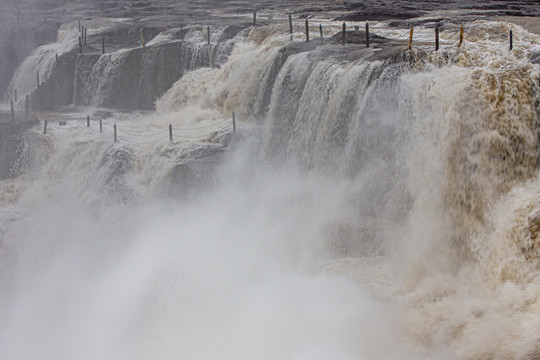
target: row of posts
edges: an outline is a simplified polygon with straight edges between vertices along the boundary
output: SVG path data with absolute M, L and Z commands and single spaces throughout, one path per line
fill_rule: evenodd
M 370 46 L 370 42 L 369 23 L 365 23 L 365 43 L 367 48 L 371 47 Z M 435 50 L 438 51 L 440 42 L 439 41 L 439 28 L 438 25 L 435 29 Z M 342 27 L 342 45 L 346 45 L 346 24 L 347 23 L 343 22 Z M 413 39 L 414 27 L 411 25 L 409 37 L 408 50 L 412 49 L 412 43 Z M 309 24 L 308 19 L 305 19 L 305 30 L 306 42 L 310 42 L 309 33 Z M 461 47 L 464 39 L 464 29 L 462 24 L 460 28 L 460 33 L 458 47 Z M 291 42 L 293 35 L 293 31 L 292 18 L 290 13 L 289 16 L 289 27 Z M 508 49 L 513 50 L 513 33 L 511 29 L 509 32 L 509 41 L 510 45 Z M 321 44 L 324 44 L 323 32 L 322 25 L 319 25 L 320 38 Z M 359 30 L 358 26 L 355 26 L 355 31 Z
M 14 107 L 13 103 L 18 101 L 18 93 L 17 89 L 14 89 L 14 99 L 10 100 L 11 103 L 12 113 L 14 112 Z M 40 85 L 40 76 L 39 71 L 36 71 L 36 83 L 38 89 Z M 26 113 L 28 113 L 28 95 L 26 95 L 26 109 Z M 56 60 L 58 63 L 58 55 L 56 55 Z M 26 114 L 26 119 L 27 121 L 28 117 Z
M 439 35 L 439 26 L 435 27 L 435 50 L 438 51 L 440 46 Z M 459 48 L 462 46 L 464 38 L 464 28 L 462 24 L 460 27 L 459 41 L 457 47 Z M 412 44 L 414 28 L 412 25 L 410 28 L 409 42 L 408 47 L 409 51 L 412 47 Z M 509 32 L 509 50 L 513 50 L 513 32 L 511 29 Z
M 81 25 L 81 21 L 79 19 L 79 30 L 81 34 L 79 37 L 79 51 L 81 55 L 83 52 L 83 40 L 85 45 L 87 44 L 87 28 Z M 370 48 L 370 42 L 369 23 L 365 23 L 365 42 L 366 48 Z M 440 46 L 439 37 L 439 28 L 438 25 L 435 29 L 435 50 L 438 51 Z M 414 27 L 411 25 L 409 37 L 408 50 L 412 49 Z M 293 38 L 293 30 L 292 15 L 288 13 L 289 23 L 289 27 L 291 42 Z M 343 21 L 342 30 L 342 45 L 346 45 L 346 23 Z M 309 42 L 309 23 L 308 19 L 305 19 L 305 24 L 306 42 Z M 461 47 L 464 37 L 464 32 L 463 25 L 461 25 L 460 30 L 459 42 L 458 47 Z M 513 50 L 513 33 L 511 29 L 509 32 L 509 49 Z M 323 30 L 322 25 L 319 25 L 320 38 L 321 44 L 324 44 Z M 40 85 L 40 77 L 39 72 L 36 72 L 36 83 L 38 88 Z M 105 54 L 105 37 L 102 37 L 102 54 Z M 209 45 L 210 43 L 210 27 L 207 25 L 207 39 Z M 256 25 L 256 13 L 254 10 L 253 17 L 253 24 Z M 141 30 L 141 40 L 144 48 L 145 44 L 142 34 L 142 27 Z M 17 102 L 17 91 L 15 88 L 14 92 L 15 102 Z M 58 55 L 56 55 L 56 61 L 58 65 Z M 357 25 L 354 30 L 358 30 Z
M 83 52 L 83 42 L 86 47 L 87 41 L 87 29 L 84 25 L 82 27 L 79 19 L 79 30 L 81 34 L 79 37 L 79 51 L 81 55 Z M 365 23 L 365 44 L 368 49 L 370 46 L 369 23 Z M 435 50 L 439 51 L 439 28 L 438 25 L 435 29 Z M 342 45 L 346 45 L 346 23 L 343 21 L 342 28 Z M 290 39 L 293 40 L 293 30 L 292 15 L 288 13 L 289 23 Z M 305 18 L 305 26 L 306 42 L 309 42 L 309 20 Z M 415 27 L 411 26 L 409 40 L 408 49 L 412 49 L 412 44 L 414 28 Z M 324 44 L 323 29 L 321 23 L 319 26 L 320 38 L 321 44 Z M 460 38 L 458 47 L 461 47 L 463 40 L 463 25 L 460 26 Z M 509 34 L 510 46 L 511 51 L 513 48 L 513 35 L 511 29 Z M 145 47 L 145 41 L 142 32 L 143 28 L 141 28 L 140 34 L 142 46 Z M 105 54 L 105 38 L 103 35 L 102 40 L 102 54 Z M 207 26 L 207 41 L 210 45 L 210 26 Z M 256 10 L 253 13 L 253 25 L 256 26 Z M 355 26 L 355 30 L 358 30 L 358 26 Z
M 39 88 L 40 84 L 40 76 L 39 71 L 36 71 L 36 87 Z M 12 90 L 14 91 L 14 102 L 17 102 L 18 100 L 18 93 L 17 89 Z M 28 95 L 26 95 L 26 111 L 28 111 Z M 58 64 L 58 55 L 56 55 L 56 61 Z M 13 108 L 13 99 L 11 100 L 12 106 Z
M 366 22 L 365 27 L 365 40 L 366 48 L 370 47 L 369 23 Z M 288 16 L 289 24 L 290 40 L 293 41 L 293 23 L 292 16 L 289 12 Z M 439 49 L 439 28 L 438 25 L 435 29 L 435 48 L 437 52 Z M 305 22 L 305 32 L 306 42 L 310 42 L 309 31 L 309 21 L 306 17 Z M 343 22 L 342 27 L 342 45 L 346 45 L 346 24 L 347 23 Z M 412 25 L 410 28 L 410 33 L 408 47 L 409 51 L 412 47 L 412 44 L 414 27 Z M 324 44 L 324 41 L 322 23 L 319 25 L 320 39 L 321 44 Z M 461 47 L 463 40 L 463 25 L 461 25 L 460 30 L 460 36 L 459 43 L 458 47 Z M 209 45 L 210 43 L 210 28 L 211 27 L 207 26 L 207 39 Z M 510 30 L 510 51 L 513 47 L 512 30 Z M 256 10 L 253 13 L 253 26 L 257 25 L 256 18 Z M 359 30 L 359 26 L 355 26 L 355 30 Z
M 87 44 L 87 27 L 82 25 L 80 19 L 79 21 L 79 32 L 80 34 L 78 38 L 79 46 L 79 53 L 82 54 L 83 52 L 83 43 L 85 47 Z M 105 54 L 105 38 L 103 35 L 102 40 L 102 54 Z M 144 47 L 144 40 L 142 36 L 142 27 L 141 29 L 141 40 Z
M 83 52 L 83 42 L 86 47 L 87 41 L 87 27 L 81 25 L 81 21 L 79 19 L 79 30 L 80 34 L 79 39 L 79 51 L 81 55 Z M 369 39 L 369 25 L 367 22 L 365 26 L 366 43 L 366 47 L 370 48 Z M 436 44 L 435 45 L 436 50 L 439 50 L 439 28 L 438 25 L 435 29 Z M 289 20 L 289 28 L 291 40 L 292 41 L 293 28 L 292 21 L 292 16 L 289 12 L 288 16 Z M 342 44 L 345 45 L 346 41 L 346 23 L 344 22 L 342 26 L 343 27 L 342 34 Z M 309 28 L 308 19 L 305 19 L 305 24 L 306 42 L 309 42 Z M 412 49 L 413 27 L 412 25 L 410 29 L 409 44 L 408 49 Z M 513 34 L 511 29 L 509 33 L 510 49 L 511 51 L 513 48 Z M 460 29 L 460 39 L 458 47 L 461 47 L 463 40 L 463 24 Z M 324 44 L 322 25 L 319 25 L 320 37 L 321 44 Z M 102 37 L 102 54 L 105 54 L 105 37 Z M 208 44 L 210 44 L 210 28 L 208 25 L 207 32 Z M 256 26 L 256 10 L 253 13 L 253 25 Z M 141 42 L 143 47 L 145 47 L 145 42 L 142 33 L 142 27 L 141 30 Z M 18 9 L 17 14 L 17 23 L 20 19 L 20 12 Z M 39 79 L 38 81 L 38 87 L 39 85 Z
M 236 128 L 235 111 L 232 114 L 232 120 L 233 134 L 236 134 Z M 172 124 L 169 124 L 169 139 L 172 144 L 173 141 L 173 131 Z M 116 143 L 118 139 L 117 134 L 117 128 L 116 124 L 113 124 L 114 143 Z M 43 134 L 46 135 L 47 131 L 48 121 L 44 120 Z M 99 122 L 99 130 L 101 134 L 103 131 L 103 127 L 102 120 L 100 117 Z M 13 121 L 15 121 L 13 103 L 11 100 L 11 105 Z M 90 117 L 91 116 L 87 115 L 87 128 L 90 128 Z M 26 116 L 28 119 L 28 95 L 27 98 L 27 105 Z
M 365 23 L 365 42 L 366 48 L 370 48 L 370 38 L 369 23 Z M 440 42 L 439 41 L 439 25 L 435 29 L 435 50 L 438 51 Z M 291 42 L 293 39 L 293 26 L 292 15 L 288 14 L 290 38 Z M 305 32 L 306 42 L 310 42 L 309 31 L 309 20 L 305 18 Z M 346 24 L 347 23 L 343 22 L 342 27 L 342 45 L 346 45 Z M 414 27 L 410 26 L 410 31 L 408 47 L 409 50 L 412 49 L 412 43 L 413 39 Z M 461 25 L 460 30 L 460 34 L 458 47 L 461 47 L 464 38 L 464 34 L 463 25 Z M 322 23 L 319 25 L 320 39 L 321 44 L 324 44 L 323 30 Z M 513 48 L 513 34 L 511 29 L 509 32 L 510 50 L 514 49 Z M 207 39 L 209 45 L 210 43 L 210 28 L 211 27 L 207 26 Z M 253 25 L 256 26 L 256 11 L 254 11 L 253 16 Z M 359 26 L 355 26 L 355 30 L 359 30 Z M 103 40 L 103 54 L 104 52 L 104 38 Z

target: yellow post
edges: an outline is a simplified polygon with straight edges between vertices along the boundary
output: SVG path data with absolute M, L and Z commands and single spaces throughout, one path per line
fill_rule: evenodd
M 412 25 L 410 28 L 410 35 L 409 39 L 408 50 L 411 50 L 412 46 L 413 33 L 413 29 L 414 29 Z
M 144 49 L 145 47 L 145 40 L 143 36 L 143 27 L 141 27 L 140 32 L 140 37 L 141 43 L 143 47 Z
M 460 35 L 458 48 L 459 46 L 460 48 L 463 42 L 463 25 L 461 25 L 460 30 Z

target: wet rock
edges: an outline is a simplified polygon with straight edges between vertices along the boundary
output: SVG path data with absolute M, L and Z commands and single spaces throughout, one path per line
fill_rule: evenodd
M 366 35 L 365 31 L 361 30 L 346 30 L 345 39 L 345 44 L 351 44 L 366 45 Z M 383 37 L 377 35 L 370 32 L 370 46 L 374 47 L 378 47 L 384 44 L 388 44 L 392 42 L 390 39 Z M 327 42 L 334 44 L 342 44 L 342 32 L 339 32 L 331 37 Z
M 31 109 L 35 109 L 53 110 L 63 106 L 67 106 L 73 102 L 73 86 L 75 78 L 75 64 L 77 57 L 76 51 L 70 53 L 66 53 L 60 56 L 51 76 L 40 84 L 29 96 L 29 105 Z
M 419 11 L 401 11 L 398 9 L 392 11 L 382 10 L 378 11 L 368 11 L 356 12 L 339 16 L 333 20 L 340 21 L 382 21 L 392 19 L 407 19 L 419 17 L 426 13 Z
M 537 64 L 539 64 L 540 66 L 540 53 L 536 53 L 531 55 L 531 62 Z
M 95 110 L 97 111 L 94 111 L 93 116 L 96 117 L 100 118 L 105 119 L 112 117 L 113 113 L 112 111 L 99 110 Z

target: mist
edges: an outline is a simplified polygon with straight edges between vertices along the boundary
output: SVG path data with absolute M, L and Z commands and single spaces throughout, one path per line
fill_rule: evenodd
M 299 26 L 289 35 L 286 17 L 262 20 L 260 26 L 227 24 L 229 13 L 209 28 L 186 23 L 157 31 L 145 44 L 139 44 L 140 26 L 133 33 L 132 20 L 89 19 L 90 46 L 80 50 L 77 20 L 59 24 L 56 40 L 31 51 L 12 74 L 7 93 L 20 88 L 18 108 L 22 114 L 26 92 L 34 108 L 51 106 L 33 111 L 39 124 L 0 139 L 14 155 L 0 186 L 0 358 L 13 359 L 344 359 L 525 359 L 538 357 L 539 326 L 538 215 L 540 106 L 539 67 L 540 40 L 538 35 L 510 22 L 490 19 L 466 22 L 466 41 L 457 48 L 458 24 L 443 21 L 440 51 L 432 50 L 433 22 L 426 17 L 416 19 L 414 48 L 407 49 L 406 29 L 376 20 L 369 24 L 376 35 L 373 48 L 365 48 L 359 30 L 350 30 L 349 44 L 341 45 L 341 20 L 309 18 L 326 26 L 324 42 L 306 42 Z M 103 35 L 117 32 L 130 46 L 118 42 L 103 53 L 92 48 Z M 508 50 L 507 36 L 512 29 L 516 48 Z M 36 68 L 42 75 L 43 85 L 34 84 Z

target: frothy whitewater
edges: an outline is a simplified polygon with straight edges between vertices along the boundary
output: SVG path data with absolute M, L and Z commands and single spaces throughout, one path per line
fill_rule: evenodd
M 422 359 L 540 359 L 540 145 L 540 67 L 528 61 L 532 52 L 540 50 L 540 37 L 508 23 L 479 21 L 467 24 L 465 42 L 458 50 L 454 31 L 441 32 L 442 50 L 436 53 L 422 44 L 390 56 L 378 56 L 378 50 L 353 50 L 351 45 L 298 46 L 277 26 L 260 27 L 238 35 L 215 67 L 191 68 L 156 102 L 156 113 L 115 113 L 99 132 L 95 119 L 88 129 L 85 120 L 68 120 L 65 127 L 51 121 L 46 135 L 37 127 L 25 133 L 15 177 L 0 182 L 0 359 Z M 93 69 L 113 73 L 123 55 L 119 52 L 102 56 Z M 101 104 L 106 86 L 95 82 L 92 105 Z M 511 28 L 517 41 L 510 53 L 505 37 Z M 13 79 L 24 89 L 23 68 Z M 237 134 L 232 134 L 231 113 L 236 112 Z M 117 124 L 119 141 L 112 143 L 113 122 Z M 169 143 L 168 124 L 172 125 L 175 139 Z M 432 31 L 418 27 L 419 38 Z

